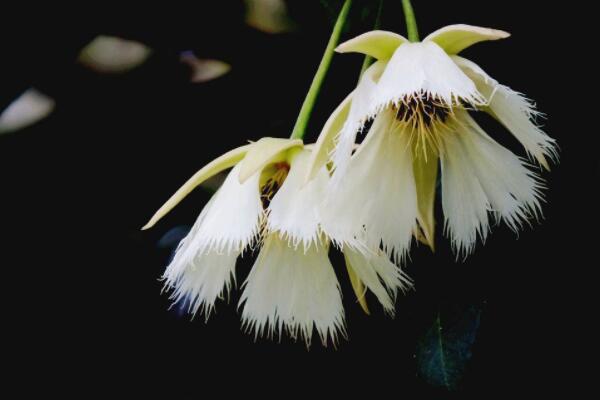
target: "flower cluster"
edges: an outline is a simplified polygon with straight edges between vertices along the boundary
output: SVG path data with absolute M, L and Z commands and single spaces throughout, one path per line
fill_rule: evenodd
M 364 72 L 357 87 L 330 116 L 315 144 L 305 146 L 301 140 L 266 138 L 230 151 L 202 168 L 157 212 L 145 228 L 152 226 L 196 186 L 219 172 L 231 168 L 227 178 L 202 211 L 188 236 L 182 241 L 164 274 L 165 285 L 172 290 L 173 301 L 187 303 L 192 314 L 201 313 L 208 318 L 217 300 L 230 291 L 235 282 L 236 259 L 252 249 L 259 252 L 244 284 L 240 300 L 243 326 L 256 336 L 288 335 L 310 342 L 315 328 L 323 343 L 335 342 L 339 334 L 345 335 L 345 320 L 338 280 L 327 254 L 331 243 L 343 252 L 350 281 L 361 306 L 368 312 L 364 293 L 371 290 L 386 312 L 393 315 L 397 291 L 407 289 L 412 284 L 400 268 L 416 237 L 434 247 L 435 225 L 433 210 L 439 170 L 445 230 L 457 254 L 467 256 L 474 248 L 478 238 L 485 240 L 492 220 L 503 221 L 513 230 L 540 214 L 542 181 L 530 164 L 490 138 L 469 114 L 474 111 L 488 112 L 519 140 L 530 157 L 544 167 L 557 158 L 555 142 L 535 124 L 536 111 L 531 101 L 488 76 L 478 65 L 455 54 L 477 42 L 508 37 L 503 31 L 454 24 L 437 31 L 415 44 L 392 32 L 371 31 L 338 46 L 338 52 L 362 52 L 378 60 Z M 366 138 L 357 146 L 358 135 L 366 132 Z
M 204 208 L 187 237 L 182 241 L 164 275 L 165 285 L 173 289 L 172 298 L 177 302 L 186 301 L 192 314 L 200 312 L 208 319 L 217 299 L 230 290 L 235 279 L 236 260 L 248 250 L 259 247 L 259 253 L 245 283 L 240 302 L 244 327 L 258 336 L 280 336 L 284 330 L 293 338 L 302 337 L 309 345 L 315 328 L 323 343 L 336 342 L 338 334 L 345 335 L 344 313 L 338 280 L 328 257 L 329 239 L 321 229 L 319 208 L 331 179 L 324 165 L 308 183 L 306 179 L 311 159 L 311 146 L 304 146 L 301 140 L 264 138 L 229 152 L 207 165 L 193 177 L 160 209 L 147 226 L 151 226 L 197 185 L 226 168 L 233 167 L 221 187 Z M 348 273 L 363 308 L 365 289 L 371 290 L 389 314 L 394 314 L 394 301 L 398 290 L 409 288 L 410 280 L 377 248 L 357 250 L 349 247 L 344 250 Z

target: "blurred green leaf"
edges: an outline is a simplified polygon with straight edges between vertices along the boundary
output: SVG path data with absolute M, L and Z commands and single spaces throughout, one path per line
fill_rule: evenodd
M 482 308 L 481 304 L 476 305 L 442 304 L 438 308 L 432 324 L 425 334 L 418 342 L 416 355 L 417 367 L 420 377 L 432 386 L 443 387 L 451 391 L 457 389 L 462 379 L 465 368 L 472 355 L 471 349 L 476 337 L 477 331 L 479 327 Z

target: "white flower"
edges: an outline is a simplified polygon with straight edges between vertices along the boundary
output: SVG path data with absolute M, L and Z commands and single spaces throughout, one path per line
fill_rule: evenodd
M 225 291 L 229 291 L 235 278 L 235 266 L 237 258 L 255 243 L 260 233 L 265 216 L 262 197 L 269 194 L 261 192 L 261 177 L 263 181 L 263 187 L 267 184 L 278 185 L 288 171 L 275 166 L 286 159 L 288 152 L 292 149 L 303 145 L 299 140 L 264 138 L 259 141 L 230 151 L 207 165 L 199 171 L 174 194 L 157 212 L 143 229 L 150 228 L 200 183 L 226 169 L 233 167 L 223 184 L 204 208 L 189 234 L 181 242 L 172 261 L 167 268 L 163 277 L 166 287 L 173 288 L 172 298 L 176 301 L 188 301 L 192 314 L 200 311 L 208 318 L 217 298 L 221 298 Z
M 544 133 L 533 121 L 537 113 L 532 102 L 522 95 L 495 81 L 473 63 L 455 54 L 477 42 L 508 37 L 507 32 L 464 25 L 454 25 L 440 29 L 418 43 L 410 43 L 400 35 L 382 31 L 369 32 L 340 45 L 338 52 L 360 52 L 378 59 L 363 75 L 357 87 L 332 114 L 319 138 L 306 179 L 311 179 L 319 168 L 331 158 L 335 169 L 322 212 L 323 229 L 335 242 L 359 250 L 362 242 L 371 248 L 380 246 L 398 262 L 409 251 L 413 233 L 421 237 L 433 248 L 434 224 L 433 209 L 439 160 L 441 164 L 442 202 L 446 228 L 457 254 L 467 254 L 473 250 L 478 235 L 484 241 L 490 226 L 489 213 L 515 230 L 530 217 L 539 215 L 542 183 L 528 164 L 493 140 L 480 128 L 466 110 L 484 110 L 499 121 L 521 142 L 529 156 L 548 169 L 547 159 L 557 160 L 555 141 Z M 358 150 L 352 154 L 357 135 L 371 119 L 372 126 Z
M 315 328 L 324 345 L 330 342 L 336 343 L 338 334 L 345 335 L 344 311 L 338 281 L 328 256 L 329 240 L 322 232 L 318 211 L 330 178 L 326 167 L 322 166 L 309 183 L 305 181 L 311 159 L 310 146 L 304 147 L 299 140 L 264 138 L 258 142 L 233 150 L 204 167 L 191 179 L 158 211 L 145 228 L 152 226 L 197 185 L 209 177 L 226 168 L 233 167 L 222 186 L 204 208 L 188 236 L 182 241 L 164 275 L 166 287 L 173 289 L 172 298 L 175 302 L 188 301 L 190 313 L 202 312 L 207 319 L 217 299 L 228 293 L 235 282 L 235 267 L 237 258 L 256 243 L 261 245 L 258 257 L 244 284 L 244 290 L 240 300 L 243 326 L 256 336 L 281 337 L 284 331 L 294 339 L 301 338 L 309 345 Z M 352 284 L 362 308 L 368 312 L 365 297 L 366 288 L 371 290 L 389 314 L 394 314 L 394 302 L 397 291 L 409 287 L 411 282 L 382 252 L 369 250 L 366 244 L 363 252 L 345 251 L 346 263 Z

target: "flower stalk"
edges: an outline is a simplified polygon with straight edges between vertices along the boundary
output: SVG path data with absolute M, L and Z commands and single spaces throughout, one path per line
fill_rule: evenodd
M 403 11 L 404 11 L 407 28 L 407 34 L 409 42 L 419 42 L 419 37 L 417 25 L 416 20 L 412 6 L 410 0 L 402 0 Z
M 345 0 L 337 19 L 323 56 L 301 108 L 290 138 L 295 139 L 303 139 L 314 106 L 322 85 L 331 63 L 335 49 L 339 41 L 343 27 L 347 19 L 352 2 L 352 0 Z

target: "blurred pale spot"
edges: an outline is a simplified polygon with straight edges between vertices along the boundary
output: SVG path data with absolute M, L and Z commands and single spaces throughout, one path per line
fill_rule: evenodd
M 33 124 L 49 115 L 55 107 L 55 103 L 53 99 L 38 91 L 36 89 L 30 88 L 9 105 L 0 115 L 0 134 L 12 132 Z
M 147 60 L 152 51 L 149 47 L 139 42 L 119 38 L 110 36 L 99 36 L 82 49 L 79 58 L 79 62 L 89 68 L 102 73 L 120 73 L 128 71 L 140 65 Z
M 231 69 L 231 65 L 223 61 L 212 59 L 202 59 L 198 58 L 191 52 L 183 52 L 180 57 L 181 62 L 189 66 L 191 70 L 190 81 L 196 83 L 200 83 L 212 80 L 220 77 L 228 73 Z
M 288 17 L 286 5 L 283 0 L 246 0 L 246 20 L 247 24 L 255 28 L 268 33 L 279 33 L 288 32 L 294 29 L 294 25 Z

